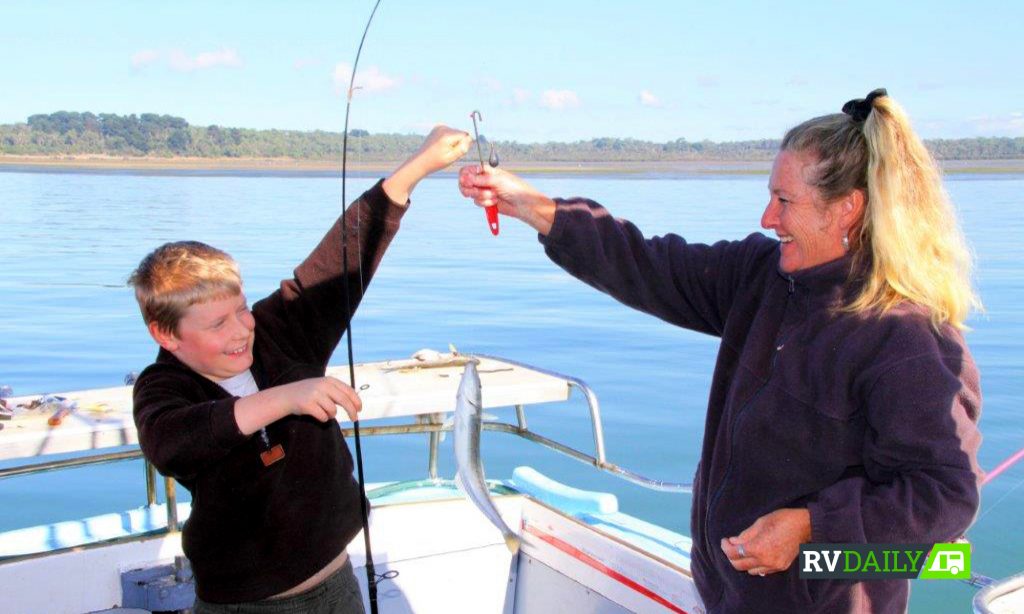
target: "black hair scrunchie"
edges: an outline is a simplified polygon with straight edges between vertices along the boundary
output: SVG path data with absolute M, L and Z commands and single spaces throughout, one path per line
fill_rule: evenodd
M 888 95 L 886 88 L 879 88 L 870 92 L 865 99 L 853 99 L 844 104 L 842 108 L 842 112 L 851 116 L 854 121 L 861 122 L 866 120 L 873 107 L 873 101 L 877 98 Z

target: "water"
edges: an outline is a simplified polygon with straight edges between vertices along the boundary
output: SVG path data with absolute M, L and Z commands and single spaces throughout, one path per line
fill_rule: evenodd
M 498 239 L 488 233 L 483 213 L 461 199 L 451 175 L 425 180 L 353 324 L 357 361 L 407 356 L 421 348 L 445 349 L 452 342 L 462 351 L 496 354 L 580 377 L 592 385 L 602 403 L 609 460 L 650 477 L 689 482 L 699 456 L 707 392 L 716 351 L 715 339 L 677 329 L 628 309 L 569 277 L 545 258 L 532 230 L 505 218 Z M 144 254 L 166 240 L 197 239 L 227 250 L 239 260 L 251 300 L 266 295 L 301 260 L 340 211 L 340 182 L 334 178 L 302 177 L 0 172 L 0 382 L 23 394 L 112 386 L 150 362 L 156 353 L 124 281 Z M 983 375 L 984 396 L 982 465 L 989 469 L 1024 445 L 1024 416 L 1017 410 L 1024 367 L 1024 314 L 1019 302 L 1024 284 L 1024 176 L 952 177 L 947 184 L 978 257 L 980 291 L 988 311 L 972 320 L 968 341 Z M 552 195 L 585 195 L 607 204 L 614 214 L 631 219 L 650 235 L 678 231 L 694 242 L 741 237 L 756 229 L 766 196 L 766 177 L 569 177 L 548 175 L 530 178 L 538 188 Z M 140 462 L 0 480 L 0 530 L 128 509 L 145 501 Z M 622 510 L 687 534 L 690 497 L 650 492 L 506 435 L 487 433 L 483 446 L 489 476 L 507 476 L 517 464 L 530 464 L 558 480 L 618 494 Z M 1024 569 L 1024 539 L 1018 529 L 1024 497 L 1024 462 L 985 487 L 980 517 L 971 531 L 975 571 L 1000 578 Z M 425 435 L 369 439 L 364 444 L 368 481 L 398 480 L 425 475 Z M 584 403 L 578 399 L 568 405 L 535 407 L 528 414 L 531 428 L 586 451 L 593 447 Z M 973 590 L 959 582 L 915 582 L 911 606 L 913 611 L 967 611 Z M 349 181 L 350 199 L 375 181 L 364 175 Z M 441 472 L 453 475 L 450 440 L 442 446 Z

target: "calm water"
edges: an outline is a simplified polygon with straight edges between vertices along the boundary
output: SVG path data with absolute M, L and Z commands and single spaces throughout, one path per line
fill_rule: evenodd
M 716 340 L 680 330 L 629 310 L 569 277 L 546 259 L 531 230 L 504 218 L 501 237 L 491 238 L 482 213 L 459 197 L 452 175 L 423 181 L 401 230 L 353 324 L 357 362 L 406 356 L 421 348 L 445 349 L 452 342 L 462 351 L 500 355 L 581 377 L 593 387 L 602 402 L 609 460 L 648 476 L 689 482 L 697 462 Z M 251 300 L 264 296 L 301 260 L 340 211 L 340 181 L 332 178 L 244 176 L 154 176 L 119 174 L 0 172 L 0 382 L 24 394 L 118 385 L 126 372 L 140 370 L 156 355 L 124 280 L 145 253 L 162 242 L 187 238 L 211 243 L 232 253 L 241 264 Z M 983 375 L 984 396 L 982 465 L 989 469 L 1024 445 L 1024 415 L 1018 409 L 1024 372 L 1024 263 L 1024 176 L 952 178 L 947 183 L 980 263 L 978 281 L 987 312 L 974 318 L 968 340 Z M 742 237 L 756 228 L 766 196 L 766 178 L 590 177 L 532 177 L 533 184 L 552 195 L 585 195 L 605 203 L 617 215 L 631 219 L 650 235 L 676 231 L 696 242 Z M 144 502 L 141 463 L 124 464 L 0 481 L 0 530 L 132 508 Z M 599 473 L 579 463 L 500 434 L 488 434 L 483 445 L 489 476 L 503 476 L 525 462 L 562 481 L 618 494 L 623 511 L 687 533 L 690 497 L 653 493 Z M 974 571 L 1001 578 L 1024 568 L 1024 538 L 1019 529 L 1024 497 L 1023 462 L 986 487 L 981 514 L 969 535 L 975 545 Z M 364 444 L 368 481 L 397 480 L 426 474 L 425 436 L 368 439 Z M 593 446 L 583 404 L 579 399 L 567 406 L 535 407 L 529 417 L 532 428 L 585 450 Z M 961 583 L 916 581 L 911 605 L 914 611 L 968 611 L 973 590 Z M 374 178 L 359 177 L 349 181 L 350 199 L 372 184 Z M 453 474 L 450 440 L 443 451 L 442 471 Z

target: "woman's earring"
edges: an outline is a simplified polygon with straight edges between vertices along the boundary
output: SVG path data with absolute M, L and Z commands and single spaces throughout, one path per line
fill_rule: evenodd
M 841 240 L 842 247 L 844 251 L 844 252 L 848 252 L 850 248 L 849 243 L 848 235 L 844 234 Z

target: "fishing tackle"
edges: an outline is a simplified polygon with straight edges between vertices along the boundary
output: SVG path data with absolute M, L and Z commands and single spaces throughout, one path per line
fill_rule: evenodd
M 393 578 L 398 575 L 398 571 L 390 571 L 378 576 L 375 571 L 371 546 L 370 533 L 361 444 L 359 419 L 353 420 L 353 433 L 360 498 L 365 551 L 369 601 L 371 614 L 378 614 L 378 593 L 377 586 L 379 581 Z M 365 26 L 353 64 L 348 88 L 343 137 L 342 166 L 342 214 L 343 220 L 347 209 L 346 179 L 347 175 L 347 144 L 349 129 L 349 118 L 354 89 L 354 82 L 360 57 L 370 26 L 380 4 L 381 0 L 377 0 Z M 344 286 L 344 294 L 346 310 L 346 324 L 347 352 L 349 371 L 350 386 L 356 390 L 351 322 L 352 310 L 348 283 L 347 282 Z M 347 231 L 349 223 L 342 223 L 342 249 L 343 271 L 348 271 L 348 250 Z M 362 260 L 358 264 L 360 287 L 364 287 L 362 281 Z M 357 229 L 360 222 L 357 217 Z
M 48 425 L 52 427 L 60 426 L 66 418 L 77 410 L 77 402 L 60 397 L 44 397 L 44 405 L 55 409 L 47 421 Z
M 1014 464 L 1024 458 L 1024 448 L 1022 448 L 1002 462 L 994 469 L 988 472 L 979 485 L 983 486 L 987 484 Z
M 486 216 L 491 233 L 496 236 L 499 234 L 499 222 L 497 204 L 485 207 Z M 473 124 L 481 171 L 484 169 L 484 161 L 477 124 L 477 118 L 482 122 L 482 116 L 479 110 L 475 110 L 470 114 Z M 490 144 L 490 152 L 488 160 L 488 164 L 492 167 L 497 167 L 499 163 L 498 155 L 494 148 L 493 144 Z
M 13 416 L 13 408 L 8 408 L 7 403 L 7 399 L 13 396 L 13 392 L 10 386 L 2 385 L 0 388 L 0 420 L 10 420 Z

